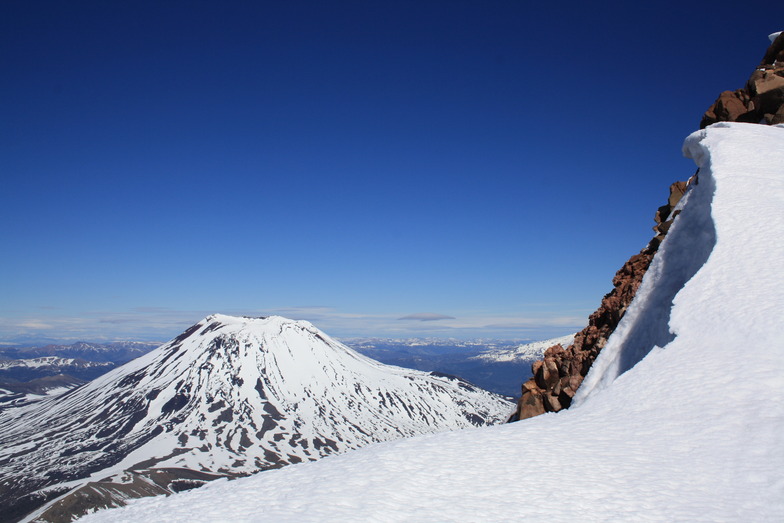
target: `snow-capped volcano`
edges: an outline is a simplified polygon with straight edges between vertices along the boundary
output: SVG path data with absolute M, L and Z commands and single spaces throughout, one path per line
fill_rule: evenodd
M 313 459 L 376 442 L 425 433 L 483 425 L 505 421 L 513 407 L 502 398 L 457 379 L 385 365 L 361 355 L 331 339 L 307 322 L 288 320 L 280 317 L 244 318 L 215 315 L 202 320 L 165 345 L 65 395 L 41 402 L 36 408 L 21 408 L 0 419 L 0 490 L 7 501 L 40 489 L 89 477 L 97 479 L 129 469 L 178 468 L 236 475 Z

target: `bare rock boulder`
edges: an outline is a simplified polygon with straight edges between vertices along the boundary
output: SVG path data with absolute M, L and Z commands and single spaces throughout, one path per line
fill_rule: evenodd
M 700 128 L 722 121 L 731 121 L 774 124 L 781 123 L 780 109 L 784 103 L 784 33 L 781 33 L 771 44 L 761 62 L 753 72 L 743 88 L 733 91 L 724 91 L 705 113 L 701 119 Z

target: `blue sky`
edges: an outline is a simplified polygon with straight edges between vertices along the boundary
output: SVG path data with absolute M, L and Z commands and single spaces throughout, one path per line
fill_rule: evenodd
M 607 3 L 451 2 L 47 2 L 28 0 L 0 4 L 0 218 L 0 341 L 28 336 L 67 339 L 168 339 L 209 313 L 280 315 L 309 320 L 333 336 L 426 336 L 542 338 L 579 330 L 610 287 L 613 273 L 649 240 L 653 214 L 666 197 L 669 183 L 692 175 L 694 165 L 680 156 L 680 145 L 721 90 L 740 88 L 761 57 L 784 9 L 761 3 L 770 26 L 755 17 L 738 25 L 737 4 L 709 2 Z

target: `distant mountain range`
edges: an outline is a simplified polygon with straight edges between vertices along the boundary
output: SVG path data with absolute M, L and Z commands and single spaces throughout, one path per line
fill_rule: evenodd
M 531 364 L 540 358 L 547 348 L 556 344 L 572 343 L 573 335 L 529 343 L 497 340 L 479 340 L 469 341 L 450 339 L 411 339 L 401 340 L 374 338 L 348 339 L 343 342 L 365 355 L 387 364 L 427 371 L 434 371 L 458 376 L 484 389 L 509 397 L 518 397 L 521 392 L 521 384 L 532 375 Z
M 216 315 L 203 319 L 170 342 L 63 395 L 47 398 L 34 405 L 6 410 L 0 418 L 0 512 L 6 517 L 20 517 L 36 509 L 45 521 L 64 521 L 95 506 L 118 506 L 130 497 L 171 492 L 198 485 L 216 477 L 241 475 L 317 458 L 374 443 L 413 435 L 504 422 L 515 406 L 501 397 L 456 378 L 385 365 L 368 358 L 335 341 L 311 325 L 278 317 L 242 318 Z
M 124 341 L 111 343 L 98 343 L 78 342 L 70 345 L 50 344 L 40 347 L 0 347 L 0 411 L 12 407 L 17 407 L 39 401 L 48 395 L 57 395 L 97 377 L 115 368 L 119 365 L 138 357 L 158 347 L 161 343 Z
M 62 358 L 75 358 L 95 362 L 109 362 L 121 364 L 136 358 L 162 345 L 158 342 L 125 341 L 106 343 L 95 343 L 80 341 L 69 345 L 59 344 L 48 344 L 44 346 L 16 346 L 0 347 L 0 358 L 25 359 L 54 356 Z
M 116 367 L 115 363 L 111 362 L 89 361 L 79 358 L 71 358 L 55 356 L 42 357 L 26 359 L 12 359 L 0 360 L 0 379 L 13 375 L 13 379 L 21 381 L 27 381 L 41 377 L 62 374 L 68 374 L 84 380 L 90 380 Z
M 492 348 L 471 357 L 472 359 L 495 363 L 516 362 L 524 362 L 529 365 L 533 361 L 541 359 L 546 349 L 554 345 L 561 345 L 565 347 L 571 344 L 575 337 L 574 333 L 570 335 L 518 345 L 511 348 Z

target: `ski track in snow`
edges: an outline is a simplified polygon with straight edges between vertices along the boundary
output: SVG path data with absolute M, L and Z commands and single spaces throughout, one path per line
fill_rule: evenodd
M 784 263 L 784 133 L 784 127 L 733 123 L 717 124 L 688 137 L 683 149 L 701 168 L 698 185 L 694 185 L 672 236 L 668 235 L 659 268 L 646 275 L 648 305 L 636 304 L 625 327 L 615 334 L 588 376 L 594 387 L 583 393 L 581 403 L 570 410 L 509 425 L 419 437 L 382 444 L 312 463 L 291 466 L 231 482 L 222 481 L 172 497 L 132 501 L 131 506 L 86 517 L 85 522 L 165 520 L 170 521 L 380 522 L 425 521 L 657 521 L 661 522 L 784 521 L 784 409 L 779 401 L 784 394 L 784 350 L 780 331 L 784 308 L 784 286 L 780 269 Z M 641 336 L 655 345 L 638 351 L 631 342 L 648 312 L 654 309 L 659 333 L 665 321 L 668 326 L 667 340 Z M 657 283 L 673 281 L 673 272 L 691 278 L 674 296 L 656 291 Z M 624 374 L 614 362 L 628 350 L 640 361 Z M 715 238 L 697 226 L 708 217 L 715 228 Z M 704 258 L 708 258 L 692 277 L 695 260 Z

